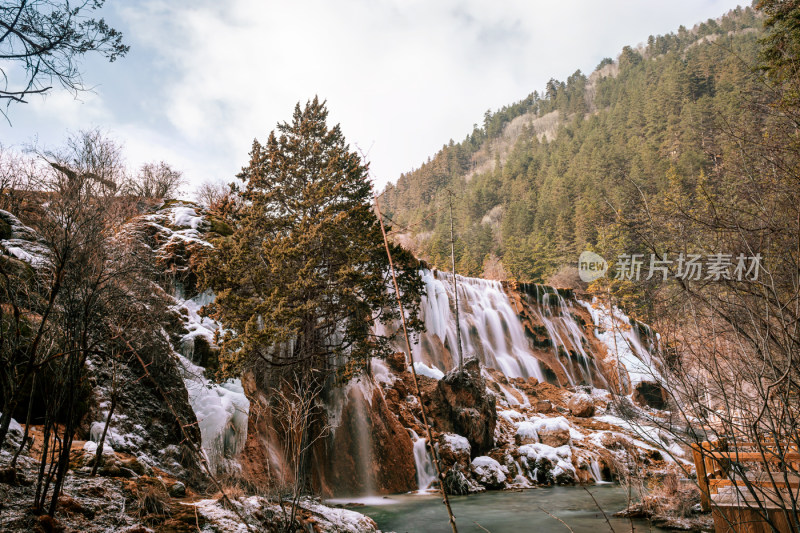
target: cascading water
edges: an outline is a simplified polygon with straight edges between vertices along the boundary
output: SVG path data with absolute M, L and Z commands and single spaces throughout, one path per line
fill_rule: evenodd
M 500 282 L 458 276 L 458 285 L 461 320 L 461 333 L 465 357 L 475 355 L 487 366 L 501 370 L 508 377 L 535 377 L 540 380 L 545 379 L 539 363 L 532 354 L 530 344 L 518 316 Z M 457 366 L 452 354 L 456 354 L 456 327 L 453 305 L 454 296 L 452 274 L 438 271 L 422 270 L 421 275 L 426 286 L 426 295 L 421 303 L 421 313 L 425 326 L 425 331 L 419 343 L 414 346 L 414 360 L 424 362 L 445 371 Z
M 413 442 L 413 448 L 418 484 L 418 489 L 421 491 L 428 489 L 436 478 L 435 468 L 428 453 L 426 439 L 419 437 L 414 431 L 409 429 L 409 432 Z
M 555 353 L 555 358 L 569 381 L 569 385 L 573 386 L 580 382 L 591 385 L 598 377 L 603 386 L 608 384 L 596 365 L 594 358 L 589 355 L 586 350 L 588 340 L 575 318 L 572 307 L 556 290 L 551 287 L 535 284 L 522 284 L 520 288 L 529 304 L 530 310 L 544 326 Z
M 575 317 L 572 305 L 553 288 L 534 284 L 521 284 L 519 291 L 532 321 L 542 326 L 549 342 L 537 345 L 521 319 L 520 312 L 510 298 L 501 282 L 458 276 L 458 295 L 462 343 L 465 356 L 477 356 L 485 366 L 502 371 L 508 377 L 534 377 L 541 381 L 551 380 L 563 385 L 590 384 L 607 384 L 603 374 L 598 368 L 588 348 L 589 342 Z M 421 316 L 425 327 L 413 349 L 414 361 L 446 372 L 457 365 L 456 330 L 453 281 L 452 273 L 421 269 L 420 274 L 426 286 L 426 295 L 421 302 Z M 543 370 L 542 347 L 553 350 L 554 356 L 546 358 L 545 364 L 557 367 L 560 378 L 551 371 L 547 377 Z
M 369 427 L 369 413 L 368 405 L 363 393 L 358 389 L 354 388 L 350 390 L 359 392 L 349 395 L 351 401 L 355 402 L 354 412 L 355 432 L 355 439 L 357 446 L 357 462 L 358 472 L 362 479 L 363 494 L 368 496 L 376 494 L 374 477 L 372 473 L 373 465 L 372 450 Z
M 606 305 L 594 299 L 592 303 L 578 301 L 591 315 L 595 327 L 595 337 L 604 343 L 611 354 L 616 358 L 621 390 L 630 393 L 634 387 L 643 382 L 658 383 L 663 383 L 663 379 L 659 370 L 662 364 L 659 358 L 652 355 L 658 353 L 658 346 L 659 336 L 653 332 L 649 326 L 638 322 L 634 322 L 617 308 L 611 309 Z M 644 331 L 649 342 L 646 347 L 639 333 L 640 326 Z
M 602 474 L 599 463 L 597 459 L 591 459 L 593 460 L 589 463 L 590 471 L 596 484 L 604 484 L 609 482 L 603 480 Z
M 373 395 L 375 386 L 373 380 L 364 375 L 359 375 L 348 382 L 344 387 L 334 390 L 330 399 L 326 402 L 327 418 L 331 428 L 331 442 L 333 446 L 330 465 L 332 492 L 338 496 L 371 496 L 377 494 L 376 483 L 377 462 L 380 458 L 374 453 L 373 428 L 371 417 Z M 341 471 L 346 473 L 339 478 Z

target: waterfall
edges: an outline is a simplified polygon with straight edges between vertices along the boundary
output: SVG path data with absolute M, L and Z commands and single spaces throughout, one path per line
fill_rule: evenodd
M 572 300 L 567 300 L 553 288 L 536 284 L 521 284 L 519 290 L 527 315 L 535 324 L 540 323 L 549 341 L 544 349 L 540 343 L 536 345 L 531 331 L 527 331 L 520 316 L 521 310 L 513 303 L 501 282 L 458 276 L 458 297 L 462 343 L 465 357 L 477 356 L 485 366 L 499 370 L 508 377 L 534 377 L 540 381 L 546 381 L 543 363 L 556 367 L 548 369 L 563 371 L 563 376 L 554 378 L 561 385 L 595 384 L 608 385 L 589 350 L 589 341 L 576 318 Z M 421 318 L 424 323 L 424 329 L 413 349 L 414 360 L 445 372 L 457 366 L 456 329 L 454 301 L 453 277 L 451 273 L 422 269 L 420 274 L 426 287 L 426 293 L 421 302 Z M 542 356 L 542 350 L 552 350 L 553 356 Z M 553 372 L 548 377 L 553 381 Z
M 348 401 L 353 402 L 352 433 L 355 446 L 354 455 L 356 470 L 360 478 L 362 495 L 368 496 L 377 494 L 374 472 L 370 414 L 370 404 L 367 398 L 371 398 L 369 387 L 365 386 L 364 380 L 350 383 L 347 391 Z
M 578 300 L 579 305 L 584 306 L 591 315 L 595 328 L 595 337 L 606 345 L 609 353 L 614 356 L 618 363 L 617 368 L 622 390 L 629 394 L 635 386 L 642 382 L 663 383 L 660 369 L 663 364 L 658 355 L 658 334 L 654 334 L 649 326 L 632 320 L 616 307 L 612 309 L 594 298 L 591 303 Z M 646 347 L 639 333 L 639 328 L 643 329 L 648 342 Z
M 421 491 L 428 489 L 436 478 L 435 468 L 428 453 L 426 439 L 419 437 L 413 430 L 408 429 L 413 442 L 413 450 L 417 474 L 418 488 Z
M 580 382 L 587 384 L 593 384 L 596 378 L 607 387 L 607 381 L 597 367 L 594 359 L 586 350 L 588 340 L 580 326 L 576 321 L 573 314 L 573 308 L 556 290 L 551 287 L 535 284 L 523 284 L 522 289 L 525 299 L 530 305 L 531 312 L 543 323 L 553 347 L 555 358 L 566 375 L 570 385 L 574 386 Z M 563 360 L 568 360 L 566 365 Z
M 535 377 L 540 380 L 545 380 L 538 360 L 532 354 L 529 340 L 513 306 L 500 282 L 458 276 L 458 285 L 461 319 L 461 333 L 465 357 L 476 356 L 487 366 L 501 370 L 508 377 Z M 439 271 L 422 270 L 421 275 L 426 286 L 426 295 L 421 303 L 421 313 L 425 326 L 425 331 L 420 342 L 414 346 L 414 360 L 425 362 L 446 372 L 458 364 L 453 358 L 457 352 L 456 327 L 453 304 L 454 298 L 452 274 Z
M 598 460 L 593 458 L 589 465 L 591 474 L 594 479 L 596 484 L 604 484 L 609 482 L 603 480 L 601 471 Z

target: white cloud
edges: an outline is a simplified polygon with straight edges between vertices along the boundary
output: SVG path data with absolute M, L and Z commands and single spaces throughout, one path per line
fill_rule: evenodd
M 328 100 L 331 122 L 340 122 L 348 141 L 369 152 L 373 173 L 381 184 L 418 165 L 450 139 L 461 140 L 482 117 L 485 110 L 512 103 L 541 88 L 551 76 L 563 79 L 579 68 L 588 73 L 604 56 L 616 56 L 623 45 L 644 42 L 648 35 L 672 31 L 721 14 L 736 5 L 728 0 L 679 0 L 658 3 L 627 0 L 538 2 L 516 0 L 468 1 L 374 0 L 263 2 L 252 0 L 181 2 L 150 0 L 118 5 L 118 17 L 109 17 L 112 23 L 121 25 L 133 47 L 129 56 L 114 64 L 116 76 L 106 75 L 107 64 L 93 62 L 85 77 L 104 76 L 103 98 L 76 108 L 52 97 L 35 109 L 38 119 L 29 125 L 44 125 L 47 112 L 59 124 L 71 125 L 100 122 L 127 142 L 130 160 L 169 159 L 197 182 L 218 177 L 231 178 L 245 164 L 253 137 L 264 139 L 278 121 L 289 120 L 295 103 L 317 95 Z

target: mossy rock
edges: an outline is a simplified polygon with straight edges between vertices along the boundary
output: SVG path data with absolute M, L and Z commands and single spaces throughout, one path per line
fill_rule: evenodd
M 12 238 L 13 234 L 12 228 L 10 224 L 1 218 L 0 219 L 0 240 L 8 239 Z
M 15 277 L 24 282 L 31 281 L 36 272 L 34 270 L 29 264 L 14 257 L 0 255 L 0 261 L 3 268 L 11 277 Z
M 220 235 L 224 237 L 229 236 L 233 234 L 233 230 L 229 224 L 222 220 L 215 217 L 209 217 L 205 220 L 211 225 L 209 231 Z

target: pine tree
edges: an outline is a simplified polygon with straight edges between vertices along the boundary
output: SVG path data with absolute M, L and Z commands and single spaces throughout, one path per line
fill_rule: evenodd
M 205 284 L 217 293 L 211 312 L 226 328 L 221 340 L 221 371 L 229 375 L 245 369 L 258 369 L 269 375 L 281 369 L 323 371 L 324 377 L 338 372 L 339 377 L 364 367 L 370 357 L 386 355 L 390 340 L 373 332 L 377 320 L 389 325 L 398 318 L 396 301 L 388 289 L 388 264 L 379 223 L 372 209 L 368 167 L 355 152 L 349 150 L 339 126 L 326 127 L 327 107 L 316 98 L 302 108 L 297 104 L 291 123 L 279 124 L 264 146 L 254 140 L 249 164 L 238 177 L 243 181 L 242 208 L 233 218 L 234 234 L 220 241 L 202 269 Z M 407 312 L 412 316 L 414 326 L 422 287 L 414 257 L 397 246 L 392 249 Z

